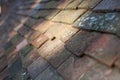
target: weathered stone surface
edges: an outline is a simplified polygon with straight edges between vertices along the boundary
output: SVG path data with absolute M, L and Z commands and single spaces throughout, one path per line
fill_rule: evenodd
M 9 74 L 9 71 L 7 67 L 5 70 L 0 73 L 0 80 L 4 80 L 5 77 L 9 76 L 10 72 Z
M 62 49 L 61 49 L 57 52 L 50 55 L 46 57 L 46 61 L 47 59 L 49 63 L 50 61 L 50 65 L 51 63 L 54 68 L 58 68 L 64 61 L 70 57 L 71 53 L 64 48 Z
M 116 66 L 120 69 L 120 55 L 118 53 L 118 56 L 114 64 Z
M 119 53 L 120 47 L 120 42 L 119 38 L 113 35 L 106 34 L 102 34 L 101 37 L 98 37 L 100 38 L 93 42 L 92 43 L 86 50 L 85 53 L 94 58 L 102 63 L 103 63 L 109 66 L 112 66 L 116 59 Z
M 77 80 L 119 80 L 120 78 L 119 74 L 120 76 L 120 74 L 119 70 L 114 68 L 112 69 L 103 65 L 99 64 L 98 64 L 94 66 L 90 69 L 90 70 Z
M 72 38 L 72 34 L 73 35 L 79 30 L 75 28 L 74 28 L 70 25 L 59 23 L 54 23 L 45 33 L 45 35 L 49 37 L 50 39 L 54 37 L 56 37 L 58 39 L 62 40 L 63 42 L 67 41 L 71 36 Z
M 24 57 L 33 49 L 33 46 L 29 45 L 26 46 L 19 51 L 20 55 Z
M 51 67 L 48 67 L 45 71 L 40 74 L 39 75 L 35 80 L 63 80 L 61 76 Z
M 81 9 L 79 10 L 64 10 L 57 14 L 52 20 L 53 21 L 57 22 L 61 22 L 71 24 L 80 16 L 84 13 L 85 13 L 86 10 L 85 9 Z
M 69 4 L 66 8 L 71 9 L 76 9 L 78 6 L 83 0 L 75 0 Z
M 40 18 L 51 19 L 61 10 L 41 10 L 37 12 L 30 15 L 31 17 L 39 19 L 37 18 Z
M 56 23 L 54 23 L 50 21 L 45 20 L 41 22 L 40 22 L 34 26 L 33 25 L 33 29 L 36 29 L 34 30 L 41 32 L 39 33 L 44 33 L 51 27 L 55 24 Z
M 64 47 L 64 43 L 58 39 L 53 39 L 55 40 L 50 40 L 48 41 L 38 49 L 39 54 L 43 57 L 46 57 L 53 54 L 57 52 Z M 59 45 L 59 46 L 58 47 L 58 45 Z
M 120 2 L 119 0 L 104 0 L 93 9 L 96 11 L 103 11 L 104 12 L 109 11 L 120 10 L 120 4 L 119 6 Z
M 16 47 L 16 50 L 19 51 L 27 45 L 28 45 L 28 43 L 27 39 L 25 39 L 19 43 Z
M 41 35 L 37 37 L 37 38 L 32 41 L 31 40 L 32 45 L 36 47 L 37 48 L 38 48 L 44 44 L 48 39 L 48 37 L 42 34 Z
M 22 35 L 27 38 L 30 36 L 33 31 L 31 28 L 24 26 L 17 31 Z
M 31 64 L 37 59 L 40 57 L 40 56 L 37 51 L 38 50 L 34 49 L 28 53 L 23 59 L 23 61 L 22 59 L 24 67 L 26 67 L 26 68 Z
M 5 68 L 6 66 L 7 68 L 7 59 L 5 55 L 3 55 L 0 59 L 0 65 L 1 63 L 0 68 L 0 72 L 2 72 Z
M 119 28 L 120 23 L 119 25 L 120 19 L 120 14 L 118 13 L 92 13 L 87 15 L 85 16 L 87 17 L 83 16 L 82 18 L 78 19 L 76 27 L 79 28 L 93 30 L 104 32 L 107 32 L 117 34 L 119 37 L 120 33 L 119 30 L 120 32 L 120 26 Z
M 67 5 L 68 5 L 74 0 L 61 0 L 57 6 L 58 9 L 65 9 Z
M 102 1 L 103 0 L 83 0 L 83 2 L 77 7 L 80 8 L 87 9 L 91 9 L 95 7 L 98 3 Z
M 10 41 L 15 45 L 16 45 L 23 40 L 23 37 L 20 35 L 18 34 L 14 36 Z
M 84 52 L 89 45 L 98 38 L 100 37 L 100 34 L 95 32 L 91 32 L 81 31 L 79 32 L 68 41 L 66 45 L 66 48 L 74 54 L 77 54 L 75 55 L 79 56 L 83 55 Z
M 58 71 L 62 76 L 65 80 L 80 80 L 78 78 L 80 77 L 92 67 L 95 63 L 92 59 L 88 58 L 89 57 L 78 58 L 74 56 L 72 56 L 62 64 L 58 69 Z
M 20 58 L 19 58 L 14 62 L 15 63 L 9 66 L 9 71 L 11 74 L 9 75 L 14 76 L 22 69 L 22 62 Z
M 28 67 L 27 69 L 32 79 L 34 79 L 42 72 L 50 65 L 41 57 L 40 57 L 36 60 L 29 66 Z

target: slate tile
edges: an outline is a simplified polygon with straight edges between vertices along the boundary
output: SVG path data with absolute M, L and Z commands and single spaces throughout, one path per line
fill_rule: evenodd
M 81 9 L 79 10 L 64 10 L 57 14 L 52 20 L 53 21 L 57 22 L 61 22 L 71 24 L 80 16 L 84 13 L 85 13 L 86 10 L 85 9 Z
M 26 38 L 28 38 L 31 34 L 33 30 L 34 29 L 32 29 L 28 27 L 24 26 L 18 30 L 19 33 Z
M 85 56 L 81 58 L 76 57 L 72 55 L 69 59 L 64 62 L 57 70 L 62 76 L 64 79 L 65 80 L 80 80 L 78 78 L 81 76 L 91 68 L 96 62 L 88 57 Z
M 102 34 L 101 37 L 98 37 L 100 38 L 95 41 L 93 42 L 92 43 L 86 50 L 85 53 L 97 60 L 100 61 L 100 62 L 105 64 L 109 66 L 112 66 L 116 59 L 119 53 L 120 47 L 120 42 L 119 38 L 113 35 L 107 34 Z
M 119 27 L 120 23 L 119 25 L 120 17 L 119 13 L 94 13 L 93 11 L 93 13 L 86 15 L 86 18 L 85 16 L 79 19 L 78 19 L 76 27 L 79 28 L 85 29 L 98 31 L 111 33 L 115 34 L 119 36 L 120 33 L 119 32 L 120 28 Z
M 104 0 L 93 9 L 96 11 L 104 11 L 102 12 L 111 11 L 120 10 L 120 4 L 119 6 L 120 1 L 118 0 Z
M 67 41 L 71 36 L 72 38 L 72 34 L 73 35 L 79 30 L 75 28 L 74 28 L 70 25 L 59 23 L 54 23 L 45 33 L 45 35 L 49 37 L 50 39 L 54 37 L 56 37 L 58 39 L 62 40 L 63 42 Z
M 95 32 L 79 31 L 76 35 L 74 35 L 68 42 L 67 40 L 66 48 L 74 54 L 78 56 L 84 55 L 83 54 L 84 52 L 89 45 L 94 41 L 100 37 L 100 34 Z
M 102 1 L 103 0 L 83 0 L 82 3 L 77 7 L 80 8 L 87 9 L 91 9 L 95 7 L 98 3 Z
M 5 77 L 9 76 L 10 72 L 9 74 L 9 71 L 7 67 L 5 70 L 0 73 L 0 80 L 4 80 Z
M 118 55 L 118 60 L 117 58 L 114 64 L 116 67 L 120 68 L 120 57 Z
M 19 51 L 27 45 L 28 45 L 28 43 L 27 39 L 25 39 L 19 43 L 16 47 L 16 50 Z
M 18 34 L 14 36 L 10 41 L 15 45 L 16 45 L 23 40 L 23 37 L 20 35 Z
M 38 19 L 35 19 L 31 18 L 29 19 L 25 22 L 25 24 L 26 26 L 31 27 L 37 23 L 38 21 Z
M 10 67 L 9 65 L 9 69 L 8 67 L 10 74 L 10 76 L 15 76 L 22 68 L 22 62 L 20 58 L 18 58 Z
M 60 9 L 66 9 L 66 6 L 70 4 L 73 0 L 61 0 L 58 5 L 57 8 Z
M 31 15 L 30 16 L 37 19 L 42 18 L 49 19 L 50 20 L 61 10 L 41 10 Z
M 115 68 L 112 69 L 103 65 L 99 64 L 98 64 L 94 66 L 86 73 L 80 78 L 78 79 L 81 80 L 119 80 L 120 76 L 119 77 L 120 73 L 119 70 Z
M 55 40 L 49 40 L 43 45 L 38 49 L 39 54 L 43 57 L 44 57 L 44 58 L 57 52 L 64 47 L 64 43 L 58 39 L 53 39 Z M 59 46 L 58 47 L 58 45 L 59 45 Z
M 78 5 L 84 0 L 75 0 L 69 4 L 66 8 L 69 9 L 74 9 L 78 8 Z
M 44 44 L 48 39 L 48 37 L 42 34 L 41 35 L 37 37 L 37 38 L 32 41 L 31 40 L 32 45 L 36 47 L 37 48 L 38 48 Z
M 34 79 L 42 72 L 50 65 L 45 61 L 47 60 L 45 60 L 41 57 L 39 57 L 39 58 L 32 63 L 32 64 L 27 67 L 27 69 L 32 79 Z
M 33 49 L 33 46 L 32 46 L 28 44 L 29 45 L 27 45 L 19 51 L 20 55 L 24 57 Z
M 56 23 L 53 23 L 53 22 L 46 20 L 43 21 L 34 26 L 34 28 L 35 30 L 41 32 L 39 33 L 44 33 L 51 27 Z
M 35 39 L 42 34 L 41 33 L 41 32 L 34 30 L 33 30 L 30 36 L 27 38 L 28 42 L 30 42 Z
M 45 71 L 40 74 L 39 75 L 35 80 L 63 80 L 61 76 L 56 72 L 58 71 L 55 71 L 52 67 L 48 67 Z
M 12 65 L 19 57 L 20 59 L 18 52 L 15 50 L 14 50 L 10 53 L 11 54 L 7 56 L 7 62 L 8 66 Z
M 0 68 L 0 72 L 2 72 L 5 68 L 6 66 L 7 68 L 7 59 L 5 55 L 3 55 L 0 59 L 0 65 L 1 63 Z
M 64 48 L 61 49 L 57 52 L 50 55 L 45 58 L 54 68 L 58 68 L 64 61 L 70 57 L 71 53 Z
M 40 56 L 36 49 L 31 50 L 25 57 L 24 57 L 22 61 L 23 61 L 24 68 L 25 66 L 26 68 L 31 64 L 37 59 L 40 57 Z

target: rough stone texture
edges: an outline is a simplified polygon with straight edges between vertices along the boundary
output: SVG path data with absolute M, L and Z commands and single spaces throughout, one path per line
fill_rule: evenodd
M 29 16 L 31 16 L 31 17 L 39 19 L 37 18 L 40 18 L 51 19 L 61 10 L 41 10 L 35 13 L 35 12 Z
M 39 33 L 44 33 L 51 27 L 55 24 L 56 23 L 54 23 L 50 21 L 45 20 L 41 22 L 40 22 L 34 26 L 33 25 L 33 29 L 36 29 L 34 30 L 41 32 Z
M 107 32 L 117 34 L 119 37 L 120 33 L 119 30 L 120 32 L 120 26 L 119 28 L 120 23 L 119 25 L 120 20 L 120 16 L 119 13 L 93 13 L 95 12 L 92 13 L 85 16 L 87 17 L 83 16 L 85 17 L 79 19 L 77 23 L 79 23 L 75 26 L 78 28 L 78 27 L 84 29 L 94 30 L 103 32 Z
M 58 9 L 66 9 L 66 6 L 70 4 L 73 0 L 61 0 L 57 6 Z
M 28 43 L 27 39 L 24 39 L 23 41 L 19 43 L 16 47 L 17 51 L 19 51 L 27 45 L 28 45 Z
M 23 59 L 23 61 L 22 59 L 24 67 L 26 67 L 26 68 L 31 64 L 37 59 L 40 57 L 40 56 L 37 51 L 38 50 L 34 49 L 28 53 Z
M 84 52 L 89 45 L 98 38 L 99 38 L 100 34 L 95 32 L 91 32 L 81 31 L 79 32 L 68 41 L 66 45 L 66 48 L 74 54 L 78 56 L 84 55 L 83 54 Z
M 5 68 L 6 66 L 7 68 L 7 59 L 5 55 L 3 55 L 0 59 L 0 65 L 1 63 L 0 68 L 0 72 L 2 72 Z
M 119 6 L 120 2 L 119 0 L 104 0 L 93 9 L 96 11 L 103 11 L 104 12 L 109 11 L 120 10 L 120 4 Z
M 33 46 L 32 46 L 28 44 L 29 45 L 27 45 L 19 51 L 19 54 L 22 56 L 20 57 L 25 57 L 33 48 Z
M 98 64 L 94 66 L 86 73 L 80 78 L 78 79 L 81 80 L 119 80 L 120 79 L 120 75 L 119 77 L 120 73 L 119 70 L 114 68 L 115 69 L 112 69 L 103 65 L 99 64 Z
M 69 4 L 66 8 L 69 9 L 74 9 L 78 8 L 78 5 L 84 0 L 75 0 Z
M 41 57 L 40 57 L 36 60 L 29 66 L 28 67 L 27 69 L 32 79 L 34 79 L 42 72 L 47 68 L 49 64 Z
M 120 55 L 118 55 L 118 58 L 117 58 L 115 63 L 113 64 L 116 66 L 120 69 Z
M 112 66 L 116 59 L 119 53 L 120 47 L 120 42 L 119 38 L 113 35 L 106 34 L 102 34 L 104 35 L 100 35 L 102 36 L 98 38 L 100 39 L 98 39 L 91 44 L 85 52 L 87 54 L 99 61 L 109 66 Z
M 38 48 L 44 44 L 48 39 L 48 37 L 44 35 L 41 34 L 41 35 L 37 37 L 37 38 L 32 41 L 31 40 L 32 45 L 36 47 L 37 48 Z
M 53 21 L 57 22 L 61 22 L 71 24 L 80 16 L 84 13 L 85 13 L 86 10 L 85 9 L 81 9 L 79 10 L 64 10 L 57 14 L 52 20 Z
M 9 72 L 8 68 L 7 67 L 5 70 L 0 73 L 0 80 L 3 80 L 7 75 L 8 77 L 10 73 Z
M 83 0 L 83 2 L 77 7 L 80 8 L 87 9 L 91 9 L 95 7 L 98 3 L 102 1 L 103 0 Z
M 39 75 L 35 80 L 63 80 L 61 76 L 51 67 L 48 67 L 45 71 L 40 74 Z M 47 75 L 46 76 L 46 74 L 47 74 Z
M 64 48 L 62 49 L 59 50 L 59 51 L 52 54 L 46 57 L 46 61 L 47 59 L 49 63 L 50 61 L 50 63 L 54 68 L 58 68 L 64 61 L 70 57 L 71 53 Z
M 49 37 L 50 39 L 54 37 L 63 41 L 63 42 L 67 41 L 71 36 L 72 38 L 72 34 L 73 35 L 79 30 L 75 28 L 74 28 L 70 25 L 59 23 L 54 23 L 45 33 L 45 35 Z
M 79 80 L 79 76 L 80 77 L 92 67 L 95 63 L 94 61 L 87 57 L 79 58 L 78 58 L 74 56 L 70 56 L 72 57 L 68 58 L 68 60 L 67 60 L 58 68 L 58 72 L 61 74 L 64 79 L 65 80 Z
M 9 75 L 14 76 L 15 76 L 17 72 L 18 73 L 22 68 L 22 62 L 20 58 L 18 58 L 14 63 L 14 65 L 13 63 L 10 67 L 9 65 L 9 70 L 11 74 Z
M 55 40 L 50 40 L 48 41 L 38 49 L 39 54 L 43 57 L 46 57 L 53 54 L 57 52 L 64 47 L 64 43 L 58 39 L 53 39 Z M 58 47 L 58 45 L 59 45 L 59 46 Z

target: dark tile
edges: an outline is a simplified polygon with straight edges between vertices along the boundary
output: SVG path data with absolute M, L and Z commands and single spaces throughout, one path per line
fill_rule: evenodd
M 34 61 L 31 65 L 29 65 L 27 69 L 32 79 L 34 79 L 42 72 L 50 65 L 45 61 L 47 60 L 45 60 L 41 57 L 38 58 L 38 59 Z
M 84 55 L 83 54 L 84 52 L 87 47 L 94 41 L 98 38 L 99 38 L 100 34 L 95 32 L 91 32 L 81 31 L 79 32 L 68 41 L 66 45 L 66 48 L 74 54 L 78 56 Z
M 105 64 L 109 66 L 112 66 L 115 61 L 116 60 L 119 53 L 120 47 L 120 42 L 119 38 L 113 35 L 107 34 L 103 34 L 99 37 L 100 38 L 95 41 L 86 49 L 85 53 L 97 60 L 100 61 L 100 62 Z
M 75 27 L 85 29 L 98 31 L 111 33 L 116 34 L 119 36 L 120 34 L 119 30 L 120 32 L 120 26 L 119 28 L 120 22 L 119 24 L 120 20 L 120 14 L 118 13 L 94 13 L 94 12 L 90 14 L 85 14 L 87 15 L 79 18 L 81 19 L 78 19 L 77 23 L 76 21 L 77 25 L 76 23 Z
M 56 72 L 58 71 L 55 71 L 52 67 L 48 67 L 45 71 L 40 74 L 39 75 L 35 80 L 63 80 L 61 76 Z
M 120 6 L 119 3 L 120 5 L 120 0 L 104 0 L 93 9 L 96 11 L 103 11 L 104 12 L 109 11 L 120 10 Z

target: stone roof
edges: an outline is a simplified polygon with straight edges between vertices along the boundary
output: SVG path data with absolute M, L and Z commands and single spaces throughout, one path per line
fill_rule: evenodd
M 120 51 L 119 53 L 120 47 L 120 16 L 119 12 L 120 8 L 120 0 L 20 0 L 16 0 L 9 8 L 9 10 L 0 17 L 0 75 L 0 80 L 119 80 L 120 78 L 120 71 L 119 73 L 120 67 Z

